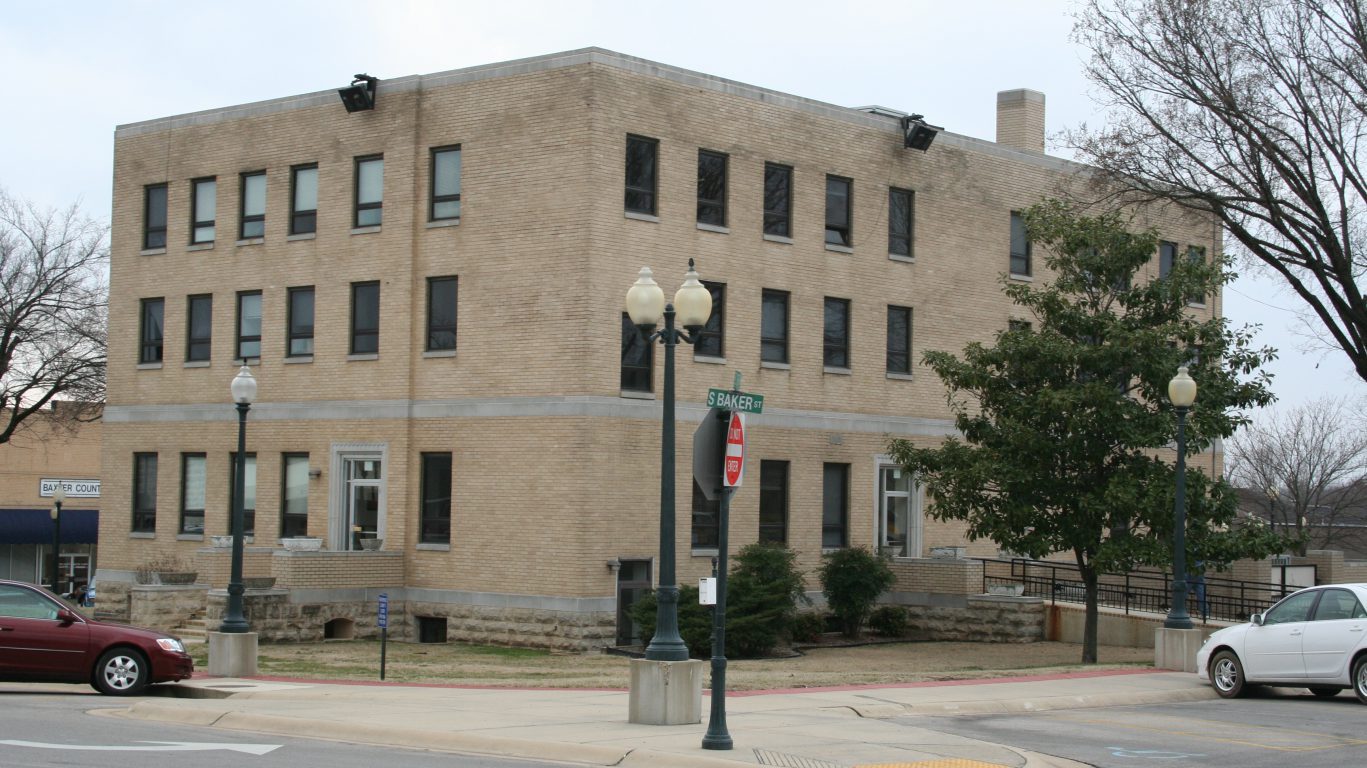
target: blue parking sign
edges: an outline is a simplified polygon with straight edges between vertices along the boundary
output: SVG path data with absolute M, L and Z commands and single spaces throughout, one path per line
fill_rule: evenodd
M 388 610 L 388 598 L 386 593 L 382 593 L 377 597 L 379 598 L 378 611 L 378 626 L 381 628 L 387 628 Z

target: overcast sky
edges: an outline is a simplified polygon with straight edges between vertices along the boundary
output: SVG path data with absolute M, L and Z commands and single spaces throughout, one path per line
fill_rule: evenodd
M 1048 133 L 1100 119 L 1082 74 L 1082 51 L 1070 41 L 1072 0 L 904 0 L 897 1 L 673 2 L 580 0 L 479 2 L 237 0 L 233 2 L 81 1 L 56 2 L 0 2 L 0 71 L 7 73 L 9 103 L 0 122 L 0 184 L 11 193 L 54 207 L 79 202 L 88 214 L 107 221 L 110 206 L 113 130 L 119 124 L 344 86 L 358 71 L 384 78 L 435 72 L 593 46 L 847 107 L 875 104 L 925 115 L 928 121 L 960 134 L 994 140 L 996 91 L 1026 87 L 1046 93 Z M 1225 312 L 1234 324 L 1262 324 L 1258 343 L 1279 348 L 1280 358 L 1269 368 L 1282 408 L 1325 395 L 1359 398 L 1367 392 L 1341 352 L 1305 351 L 1305 333 L 1295 328 L 1299 302 L 1275 282 L 1246 273 L 1225 291 Z M 1068 154 L 1051 142 L 1051 153 Z

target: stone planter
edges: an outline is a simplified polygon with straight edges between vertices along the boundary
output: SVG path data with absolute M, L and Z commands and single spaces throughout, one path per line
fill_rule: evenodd
M 286 550 L 293 551 L 320 551 L 322 547 L 322 539 L 319 537 L 294 537 L 280 540 Z
M 383 539 L 375 538 L 364 538 L 360 540 L 361 549 L 365 551 L 379 551 L 381 548 L 383 543 Z
M 273 588 L 277 578 L 272 576 L 270 577 L 243 577 L 244 588 L 250 590 L 264 590 Z
M 155 572 L 155 578 L 156 582 L 162 585 L 190 585 L 194 584 L 197 578 L 197 572 Z
M 946 546 L 942 547 L 935 547 L 931 548 L 930 553 L 931 557 L 939 559 L 963 559 L 966 554 L 966 547 L 958 546 Z
M 1019 597 L 1023 595 L 1025 584 L 996 584 L 988 586 L 988 595 L 1001 596 Z
M 211 546 L 215 548 L 229 548 L 232 546 L 233 538 L 231 535 L 217 535 L 209 537 L 210 539 Z

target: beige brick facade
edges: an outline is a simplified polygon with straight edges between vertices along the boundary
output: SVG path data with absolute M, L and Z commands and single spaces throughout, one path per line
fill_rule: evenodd
M 697 360 L 686 345 L 678 351 L 678 552 L 681 583 L 708 572 L 712 551 L 690 551 L 691 440 L 709 387 L 728 387 L 739 370 L 744 390 L 765 395 L 765 412 L 751 418 L 746 483 L 732 504 L 731 543 L 736 549 L 758 538 L 760 459 L 789 461 L 787 539 L 805 570 L 815 570 L 822 548 L 823 463 L 849 463 L 848 539 L 854 545 L 878 544 L 878 460 L 894 435 L 933 444 L 952 428 L 942 386 L 918 360 L 927 349 L 960 350 L 968 341 L 986 341 L 1019 314 L 1000 293 L 1009 254 L 1009 214 L 1078 182 L 1081 165 L 945 132 L 926 153 L 905 149 L 896 118 L 838 107 L 594 49 L 379 83 L 377 109 L 348 115 L 331 91 L 122 126 L 116 134 L 108 421 L 104 440 L 103 578 L 119 579 L 158 552 L 194 557 L 208 542 L 178 531 L 182 452 L 206 454 L 206 534 L 228 532 L 229 453 L 235 449 L 236 416 L 229 399 L 238 291 L 263 292 L 262 355 L 252 367 L 260 388 L 248 422 L 248 450 L 257 454 L 256 548 L 278 547 L 283 453 L 309 454 L 308 532 L 326 539 L 328 575 L 287 557 L 270 563 L 279 586 L 321 602 L 329 586 L 389 588 L 392 599 L 472 627 L 470 605 L 508 605 L 597 627 L 615 611 L 617 574 L 609 563 L 654 558 L 658 548 L 660 403 L 620 391 L 621 319 L 625 292 L 646 263 L 669 295 L 693 257 L 704 280 L 725 283 L 724 359 Z M 345 452 L 371 451 L 384 462 L 381 501 L 384 566 L 372 572 L 366 553 L 344 554 Z M 453 454 L 450 543 L 419 542 L 420 464 L 424 452 Z M 623 215 L 624 150 L 628 133 L 658 140 L 658 208 L 653 218 Z M 460 145 L 462 214 L 457 226 L 428 224 L 430 148 Z M 437 275 L 459 279 L 458 349 L 454 355 L 426 353 L 426 280 Z M 380 281 L 379 354 L 370 360 L 348 354 L 351 282 Z M 696 215 L 698 150 L 728 155 L 726 228 L 699 228 Z M 351 228 L 354 157 L 384 156 L 383 226 L 358 231 Z M 789 364 L 760 363 L 760 292 L 766 288 L 790 292 Z M 793 168 L 791 238 L 763 237 L 764 163 Z M 314 354 L 303 363 L 286 359 L 287 288 L 315 287 Z M 288 236 L 291 165 L 318 164 L 317 232 L 311 237 Z M 827 174 L 853 179 L 852 246 L 845 252 L 824 245 Z M 849 299 L 852 311 L 849 371 L 823 367 L 823 298 Z M 155 532 L 130 533 L 134 453 L 158 454 Z M 239 174 L 264 170 L 267 176 L 265 237 L 238 242 Z M 897 378 L 885 372 L 887 306 L 913 308 L 912 375 Z M 216 238 L 211 247 L 189 247 L 191 178 L 217 177 Z M 915 190 L 914 257 L 891 258 L 888 247 L 888 187 Z M 214 295 L 210 364 L 186 364 L 186 297 Z M 164 298 L 164 362 L 139 366 L 140 299 Z M 144 187 L 168 184 L 167 248 L 143 251 Z M 1166 239 L 1218 251 L 1216 228 L 1152 212 Z M 918 548 L 964 543 L 962 527 L 924 522 Z M 661 392 L 663 349 L 656 346 L 652 389 Z M 224 569 L 206 562 L 202 577 L 221 587 Z M 996 555 L 995 545 L 975 541 L 969 555 Z M 1049 279 L 1038 257 L 1033 279 Z

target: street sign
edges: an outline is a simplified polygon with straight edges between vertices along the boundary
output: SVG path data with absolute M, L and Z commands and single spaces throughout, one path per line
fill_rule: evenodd
M 712 408 L 758 414 L 762 412 L 763 402 L 763 395 L 712 388 L 708 393 L 707 406 Z
M 720 409 L 712 408 L 704 417 L 700 425 L 694 434 L 693 455 L 693 478 L 709 502 L 717 499 L 722 485 L 721 473 L 726 421 Z
M 715 605 L 717 601 L 717 579 L 714 577 L 704 577 L 699 579 L 699 605 Z
M 738 487 L 742 484 L 745 464 L 745 421 L 743 412 L 733 411 L 730 416 L 727 432 L 723 471 L 723 479 L 725 487 Z
M 387 594 L 382 592 L 379 596 L 378 613 L 378 626 L 381 628 L 387 628 L 388 610 L 389 607 Z

